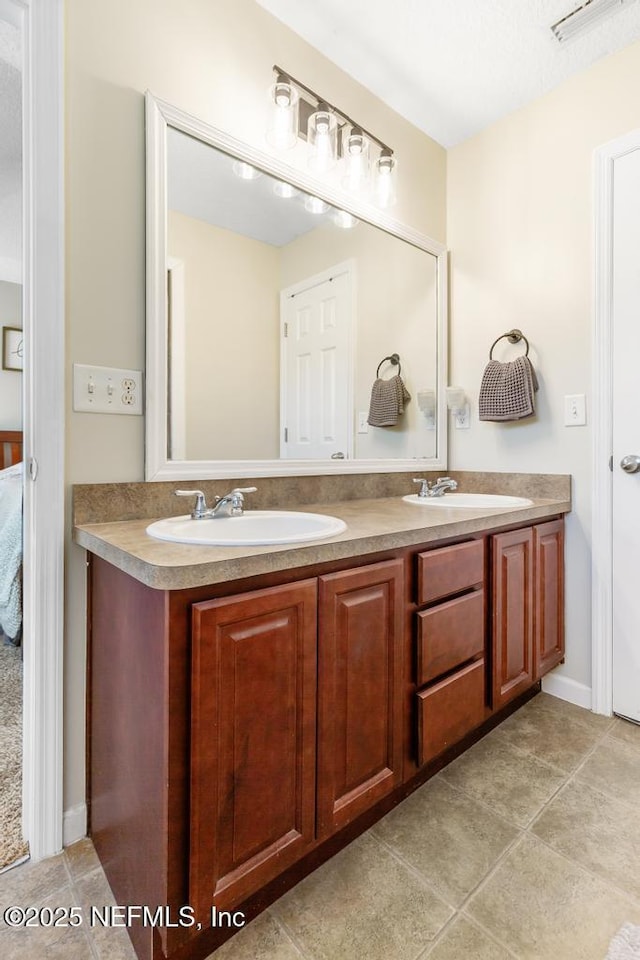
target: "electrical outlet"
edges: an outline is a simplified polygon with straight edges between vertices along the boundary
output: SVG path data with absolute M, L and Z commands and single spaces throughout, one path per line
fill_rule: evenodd
M 366 434 L 369 432 L 368 415 L 368 411 L 358 411 L 357 434 Z
M 456 429 L 470 429 L 470 406 L 468 402 L 461 408 L 457 409 L 454 415 L 454 420 Z
M 115 414 L 138 415 L 142 413 L 142 371 L 75 364 L 73 364 L 73 405 L 74 411 Z

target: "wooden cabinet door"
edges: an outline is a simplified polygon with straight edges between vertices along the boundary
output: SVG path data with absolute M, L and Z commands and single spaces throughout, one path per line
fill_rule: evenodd
M 403 564 L 402 560 L 393 560 L 319 578 L 318 719 L 318 831 L 320 837 L 326 837 L 354 819 L 400 783 L 402 774 L 402 720 Z
M 564 527 L 563 520 L 559 519 L 534 526 L 535 584 L 534 644 L 535 658 L 535 679 L 538 679 L 558 664 L 564 656 Z
M 533 616 L 534 610 L 533 581 L 533 533 L 531 527 L 492 536 L 493 606 L 492 641 L 493 663 L 493 709 L 497 709 L 533 684 Z
M 190 902 L 205 919 L 212 904 L 226 909 L 237 904 L 300 858 L 315 838 L 316 680 L 316 580 L 261 590 L 234 597 L 193 604 L 190 890 Z

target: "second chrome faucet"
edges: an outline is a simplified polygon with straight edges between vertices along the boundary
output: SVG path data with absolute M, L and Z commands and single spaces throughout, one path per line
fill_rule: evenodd
M 457 489 L 457 482 L 451 478 L 447 477 L 441 477 L 434 482 L 424 478 L 417 478 L 412 481 L 421 485 L 418 495 L 420 497 L 438 497 L 443 496 L 445 491 L 449 490 L 453 491 Z

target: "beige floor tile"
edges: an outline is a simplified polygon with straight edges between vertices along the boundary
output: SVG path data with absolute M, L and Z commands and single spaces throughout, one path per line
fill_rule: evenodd
M 126 929 L 121 926 L 103 926 L 98 922 L 94 922 L 89 929 L 90 940 L 98 960 L 136 960 L 135 952 Z M 92 906 L 99 909 L 116 904 L 102 867 L 98 868 L 81 876 L 74 880 L 74 888 L 86 919 L 90 918 Z
M 92 842 L 87 837 L 65 848 L 64 855 L 73 880 L 74 879 L 94 870 L 101 865 Z
M 461 915 L 455 920 L 435 946 L 428 954 L 428 960 L 512 960 L 513 955 L 489 937 L 474 924 Z
M 540 695 L 506 720 L 490 734 L 490 738 L 499 738 L 517 748 L 565 772 L 573 772 L 602 737 L 606 730 L 598 721 L 603 719 L 610 726 L 609 718 L 596 718 L 596 723 L 592 719 L 595 715 L 569 704 L 559 707 L 548 701 L 556 698 L 549 698 L 539 703 Z
M 524 710 L 535 714 L 539 711 L 552 711 L 553 715 L 561 722 L 567 719 L 580 723 L 600 734 L 607 732 L 612 725 L 612 718 L 593 713 L 592 711 L 545 693 L 541 693 L 525 705 Z
M 554 799 L 532 826 L 532 832 L 557 850 L 640 899 L 640 817 L 629 816 L 630 810 L 628 805 L 592 789 L 585 783 L 570 782 Z
M 528 824 L 565 780 L 565 774 L 548 766 L 533 756 L 525 756 L 500 737 L 487 736 L 442 771 L 441 776 L 454 786 L 490 806 L 493 811 L 520 826 Z
M 368 834 L 357 840 L 275 903 L 271 909 L 287 927 L 307 955 L 319 960 L 412 960 L 426 947 L 454 912 L 372 837 Z
M 640 725 L 620 718 L 615 718 L 613 724 L 608 732 L 610 736 L 630 743 L 640 748 Z
M 36 863 L 28 862 L 12 869 L 0 875 L 0 928 L 3 924 L 1 915 L 4 908 L 10 905 L 25 906 L 40 906 L 43 900 L 69 884 L 69 876 L 65 864 L 63 854 Z
M 209 960 L 299 960 L 302 956 L 283 931 L 270 913 L 266 912 L 259 916 L 210 956 Z
M 74 905 L 74 896 L 70 885 L 59 889 L 50 897 L 42 898 L 37 905 L 43 912 L 41 925 L 36 927 L 8 929 L 5 925 L 0 932 L 0 955 L 3 960 L 34 960 L 42 958 L 49 960 L 91 960 L 93 954 L 84 924 L 77 926 L 47 926 L 44 911 L 53 910 L 57 907 L 69 907 Z
M 622 740 L 607 736 L 598 746 L 578 773 L 577 778 L 618 799 L 636 805 L 640 805 L 640 765 L 637 748 L 632 744 Z
M 458 906 L 480 881 L 518 834 L 517 828 L 494 815 L 474 800 L 452 787 L 440 775 L 430 781 L 397 807 L 373 828 L 373 833 L 398 852 L 405 861 L 422 874 L 437 893 L 448 902 Z
M 624 921 L 640 922 L 640 909 L 624 896 L 532 837 L 526 836 L 511 852 L 486 884 L 472 899 L 466 909 L 468 913 L 503 942 L 522 960 L 603 960 L 610 940 Z

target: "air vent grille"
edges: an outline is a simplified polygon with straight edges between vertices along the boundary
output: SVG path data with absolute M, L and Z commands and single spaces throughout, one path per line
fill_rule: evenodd
M 558 42 L 563 43 L 582 35 L 595 26 L 624 8 L 636 2 L 636 0 L 587 0 L 580 6 L 552 25 L 550 29 Z

